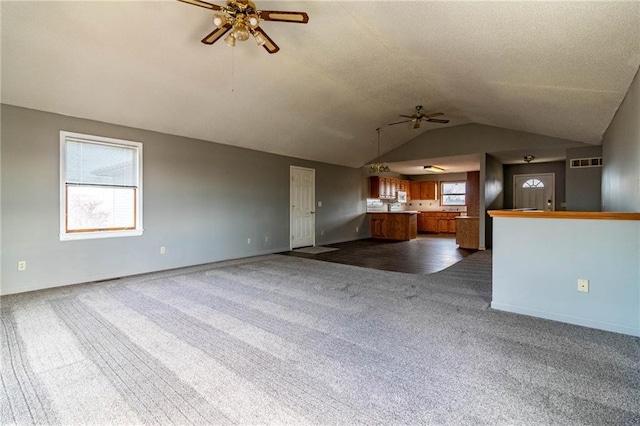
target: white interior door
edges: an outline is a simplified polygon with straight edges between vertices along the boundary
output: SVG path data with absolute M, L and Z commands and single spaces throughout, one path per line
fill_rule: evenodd
M 555 210 L 555 174 L 550 173 L 546 174 L 514 175 L 514 208 L 519 209 L 526 208 L 530 208 L 538 210 L 551 211 Z
M 308 246 L 315 246 L 315 170 L 301 167 L 291 166 L 290 170 L 291 178 L 290 190 L 291 220 L 291 249 Z

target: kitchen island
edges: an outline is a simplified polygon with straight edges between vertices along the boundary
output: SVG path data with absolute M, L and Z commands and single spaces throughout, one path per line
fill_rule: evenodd
M 371 234 L 372 238 L 405 241 L 417 238 L 417 211 L 398 211 L 396 212 L 386 212 L 368 213 L 371 218 Z

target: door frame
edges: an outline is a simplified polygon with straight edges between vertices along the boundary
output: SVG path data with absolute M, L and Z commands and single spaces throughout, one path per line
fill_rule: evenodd
M 523 177 L 530 178 L 538 178 L 541 176 L 547 177 L 551 177 L 552 185 L 551 184 L 552 196 L 552 201 L 551 212 L 556 210 L 555 184 L 555 173 L 544 172 L 546 173 L 537 173 L 515 174 L 513 176 L 513 180 L 512 184 L 513 188 L 513 201 L 512 208 L 516 209 L 517 193 L 518 188 L 516 184 L 517 178 Z
M 290 250 L 293 250 L 294 232 L 293 222 L 294 218 L 293 213 L 293 175 L 294 169 L 300 170 L 311 171 L 313 178 L 313 183 L 312 206 L 314 210 L 311 211 L 315 214 L 315 189 L 316 184 L 315 173 L 315 169 L 305 167 L 290 165 L 290 177 L 289 181 L 290 185 L 290 191 L 289 210 L 290 218 L 289 247 Z M 312 237 L 312 246 L 315 247 L 316 245 L 316 221 L 314 216 L 313 224 Z

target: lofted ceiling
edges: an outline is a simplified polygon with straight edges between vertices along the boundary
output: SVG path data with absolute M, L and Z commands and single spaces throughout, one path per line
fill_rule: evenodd
M 249 40 L 229 49 L 222 40 L 209 47 L 199 41 L 214 28 L 210 10 L 175 1 L 47 2 L 1 0 L 1 99 L 3 103 L 345 166 L 359 167 L 377 157 L 376 128 L 399 120 L 398 114 L 412 114 L 416 105 L 423 105 L 425 113 L 444 112 L 450 124 L 427 123 L 415 131 L 410 124 L 382 128 L 382 154 L 429 130 L 473 122 L 598 145 L 640 65 L 640 2 L 590 2 L 278 1 L 256 1 L 258 9 L 306 11 L 311 19 L 307 25 L 263 21 L 261 26 L 282 49 L 272 56 Z

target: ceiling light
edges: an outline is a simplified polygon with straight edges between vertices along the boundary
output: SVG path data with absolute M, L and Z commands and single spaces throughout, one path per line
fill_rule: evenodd
M 267 41 L 266 37 L 261 33 L 259 32 L 254 32 L 254 35 L 256 42 L 259 46 L 263 46 Z
M 214 25 L 215 25 L 219 28 L 226 24 L 227 23 L 227 19 L 225 15 L 219 14 L 215 14 L 213 19 Z
M 258 16 L 256 15 L 248 15 L 246 20 L 251 28 L 256 28 L 259 24 L 260 21 Z
M 527 163 L 529 163 L 535 159 L 536 158 L 532 155 L 525 155 L 523 158 L 523 160 Z
M 424 166 L 424 170 L 429 172 L 436 173 L 443 173 L 445 170 L 442 168 L 436 166 L 430 165 L 426 166 Z
M 389 167 L 385 164 L 379 161 L 375 161 L 375 162 L 371 164 L 369 169 L 369 173 L 374 173 L 378 174 L 386 172 L 390 172 L 390 171 Z M 377 133 L 378 153 L 376 160 L 380 157 L 380 134 L 381 128 L 376 129 Z
M 236 40 L 232 32 L 224 38 L 224 40 L 228 46 L 233 47 L 235 46 L 235 42 Z
M 243 25 L 236 24 L 232 33 L 235 38 L 240 41 L 244 41 L 248 39 L 250 34 L 248 29 Z

